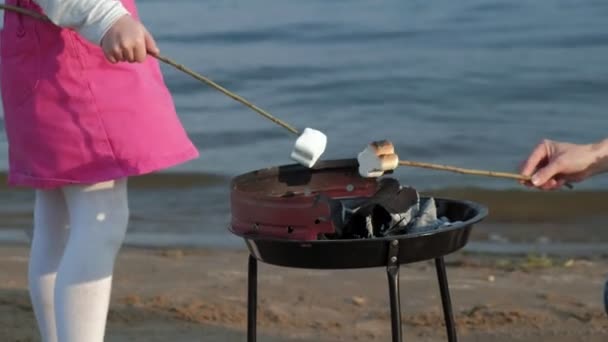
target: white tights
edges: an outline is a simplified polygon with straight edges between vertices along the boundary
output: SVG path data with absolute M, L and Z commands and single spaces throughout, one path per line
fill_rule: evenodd
M 31 299 L 43 342 L 103 342 L 110 297 L 114 262 L 125 236 L 129 215 L 126 179 L 85 186 L 69 186 L 55 190 L 38 190 L 36 194 L 34 214 L 34 230 L 29 267 L 29 283 Z

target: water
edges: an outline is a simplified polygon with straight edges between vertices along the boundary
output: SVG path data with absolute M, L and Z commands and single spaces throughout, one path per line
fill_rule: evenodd
M 393 140 L 402 159 L 449 164 L 464 167 L 513 171 L 543 137 L 576 142 L 589 142 L 605 138 L 608 125 L 608 3 L 602 0 L 579 2 L 548 0 L 526 1 L 491 0 L 443 1 L 300 1 L 292 0 L 138 1 L 143 20 L 156 38 L 163 53 L 209 77 L 297 127 L 310 126 L 324 131 L 330 139 L 325 158 L 352 158 L 371 140 L 386 139 Z M 165 76 L 186 129 L 201 151 L 201 159 L 169 170 L 219 175 L 227 178 L 251 170 L 290 162 L 293 137 L 241 105 L 172 68 L 163 66 Z M 395 176 L 420 189 L 472 186 L 495 189 L 518 187 L 512 182 L 417 169 L 399 169 Z M 227 190 L 220 186 L 197 192 L 191 199 L 213 204 L 213 211 L 198 210 L 220 222 L 227 212 Z M 579 185 L 577 189 L 608 189 L 608 177 L 599 177 Z M 4 135 L 0 140 L 0 170 L 7 170 Z M 165 190 L 152 197 L 164 204 Z
M 608 3 L 596 1 L 574 6 L 565 1 L 542 1 L 533 2 L 489 1 L 440 2 L 400 1 L 369 2 L 281 1 L 176 2 L 171 15 L 167 13 L 165 2 L 142 2 L 142 14 L 159 40 L 164 52 L 202 72 L 298 127 L 311 126 L 322 130 L 330 136 L 327 158 L 355 156 L 371 139 L 388 138 L 395 143 L 402 158 L 483 168 L 515 170 L 534 145 L 544 137 L 581 142 L 597 140 L 606 136 L 606 108 L 608 104 L 608 23 L 605 19 Z M 202 158 L 184 168 L 224 174 L 234 174 L 270 165 L 287 163 L 292 141 L 290 136 L 249 110 L 179 73 L 166 68 L 167 81 L 174 94 L 184 122 L 203 153 Z M 409 169 L 400 172 L 417 185 L 439 187 L 463 183 L 488 187 L 513 186 L 506 182 Z M 607 180 L 597 179 L 591 186 L 608 186 Z

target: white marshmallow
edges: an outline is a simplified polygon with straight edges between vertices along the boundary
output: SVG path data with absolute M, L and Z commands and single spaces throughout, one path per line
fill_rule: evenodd
M 359 173 L 362 177 L 369 178 L 376 178 L 382 176 L 387 171 L 396 169 L 399 162 L 399 158 L 395 153 L 379 154 L 379 150 L 378 143 L 372 143 L 366 147 L 363 151 L 358 154 Z M 395 152 L 390 142 L 384 145 L 383 149 Z
M 367 178 L 376 178 L 381 176 L 385 173 L 381 169 L 381 164 L 380 156 L 377 155 L 374 148 L 369 144 L 363 151 L 358 154 L 358 160 L 359 166 L 358 171 L 361 176 Z
M 325 151 L 327 143 L 327 138 L 325 134 L 317 130 L 309 128 L 305 128 L 301 135 L 298 138 L 295 143 L 294 148 L 291 154 L 291 158 L 301 164 L 309 168 L 314 166 L 320 157 Z

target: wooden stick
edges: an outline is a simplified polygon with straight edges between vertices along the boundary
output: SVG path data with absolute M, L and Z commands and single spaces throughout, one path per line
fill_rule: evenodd
M 399 163 L 400 166 L 405 166 L 423 168 L 430 169 L 453 172 L 463 174 L 481 176 L 511 179 L 523 181 L 531 181 L 531 177 L 519 174 L 513 173 L 501 172 L 482 170 L 472 169 L 468 169 L 457 167 L 444 165 L 428 163 L 411 161 L 404 160 L 400 160 Z M 564 185 L 571 189 L 573 186 L 569 182 Z
M 453 172 L 470 175 L 487 176 L 489 177 L 504 178 L 525 181 L 530 181 L 530 177 L 525 176 L 520 174 L 501 172 L 490 171 L 473 169 L 467 169 L 458 167 L 436 164 L 412 161 L 400 160 L 398 165 L 405 166 L 423 168 Z
M 206 77 L 197 73 L 181 64 L 179 64 L 165 56 L 159 55 L 152 55 L 159 60 L 179 70 L 204 83 L 221 92 L 227 96 L 248 107 L 278 125 L 286 129 L 297 136 L 299 133 L 297 129 L 267 112 L 240 96 L 228 90 Z
M 5 10 L 11 11 L 30 16 L 31 17 L 41 20 L 49 22 L 51 22 L 51 20 L 47 17 L 37 12 L 26 9 L 16 6 L 0 4 L 0 9 Z
M 206 77 L 190 69 L 183 65 L 178 63 L 167 57 L 160 55 L 148 54 L 150 55 L 182 72 L 204 83 L 240 103 L 248 107 L 274 123 L 286 129 L 297 136 L 300 132 L 295 128 L 287 123 L 279 119 L 240 96 L 228 90 Z M 19 7 L 15 6 L 0 4 L 0 9 L 7 10 L 15 12 L 48 22 L 52 22 L 49 18 L 39 13 Z

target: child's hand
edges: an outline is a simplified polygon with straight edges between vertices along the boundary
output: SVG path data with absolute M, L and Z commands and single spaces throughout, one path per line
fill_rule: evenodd
M 141 23 L 135 20 L 129 15 L 125 15 L 116 21 L 103 37 L 101 43 L 102 48 L 107 59 L 112 63 L 123 62 L 143 62 L 147 54 L 158 55 L 159 50 L 152 36 Z

